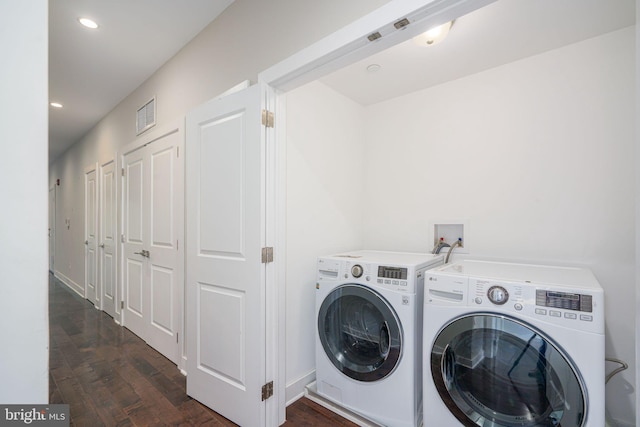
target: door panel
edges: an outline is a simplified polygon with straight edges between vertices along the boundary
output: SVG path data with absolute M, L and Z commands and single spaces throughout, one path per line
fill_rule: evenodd
M 174 305 L 172 291 L 172 286 L 175 281 L 173 270 L 156 266 L 152 266 L 151 273 L 151 291 L 152 295 L 151 299 L 152 303 L 151 310 L 151 322 L 154 327 L 158 328 L 166 334 L 172 335 L 174 328 L 173 309 Z
M 199 359 L 198 363 L 201 370 L 205 370 L 207 374 L 227 382 L 238 390 L 244 391 L 246 385 L 244 368 L 246 364 L 244 347 L 242 337 L 246 315 L 245 293 L 210 285 L 199 284 L 198 301 L 199 322 L 197 326 L 198 330 L 198 339 L 200 343 Z M 229 328 L 211 328 L 211 325 L 222 325 L 226 323 Z
M 243 226 L 245 222 L 243 201 L 245 197 L 243 183 L 243 177 L 245 173 L 243 158 L 245 140 L 242 136 L 246 111 L 201 125 L 200 158 L 206 160 L 206 164 L 200 163 L 200 182 L 210 184 L 201 187 L 199 209 L 200 243 L 199 254 L 211 256 L 227 256 L 242 258 L 244 255 Z
M 110 161 L 100 167 L 100 213 L 99 218 L 100 242 L 99 287 L 102 293 L 102 309 L 112 317 L 116 318 L 117 287 L 115 282 L 116 274 L 116 223 L 117 219 L 116 210 L 116 186 L 115 161 Z
M 124 276 L 125 299 L 124 324 L 154 348 L 177 364 L 180 357 L 178 334 L 182 326 L 181 313 L 183 286 L 181 280 L 182 262 L 179 247 L 179 223 L 182 219 L 183 202 L 183 168 L 178 156 L 184 133 L 176 129 L 166 133 L 124 156 L 125 179 L 124 212 L 124 258 L 127 269 Z
M 266 268 L 260 257 L 265 238 L 264 190 L 265 162 L 261 116 L 262 94 L 259 85 L 207 103 L 187 115 L 187 193 L 194 196 L 187 199 L 187 329 L 188 360 L 187 393 L 240 425 L 260 426 L 265 424 L 265 404 L 261 399 L 261 387 L 266 382 L 265 349 L 265 299 L 264 288 Z
M 144 284 L 146 280 L 146 259 L 143 255 L 145 234 L 144 235 L 143 219 L 145 215 L 145 197 L 149 198 L 145 189 L 144 172 L 145 174 L 144 150 L 140 149 L 125 155 L 123 161 L 124 175 L 123 196 L 124 221 L 123 228 L 125 239 L 123 247 L 124 283 L 124 295 L 123 324 L 141 338 L 146 340 L 147 330 L 144 314 L 147 306 L 144 296 Z
M 146 339 L 149 344 L 177 364 L 178 356 L 177 336 L 179 329 L 180 305 L 182 301 L 181 295 L 183 287 L 179 283 L 178 240 L 176 234 L 178 227 L 177 218 L 183 206 L 182 191 L 177 190 L 183 188 L 182 168 L 178 159 L 178 150 L 183 134 L 175 132 L 166 135 L 146 147 L 150 172 L 149 179 L 150 196 L 148 217 L 149 243 L 145 245 L 150 253 L 148 260 L 149 276 L 149 289 L 145 293 L 149 299 L 149 334 Z
M 97 194 L 97 177 L 96 166 L 93 165 L 85 169 L 85 266 L 85 298 L 97 305 L 99 295 L 97 291 Z

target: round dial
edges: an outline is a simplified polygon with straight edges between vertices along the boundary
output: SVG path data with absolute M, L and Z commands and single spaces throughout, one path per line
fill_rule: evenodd
M 357 278 L 361 277 L 363 274 L 363 267 L 360 265 L 355 264 L 351 269 L 351 272 L 354 277 Z
M 493 286 L 488 290 L 487 295 L 490 301 L 495 304 L 500 305 L 504 304 L 509 300 L 509 295 L 507 291 L 504 287 L 500 286 Z

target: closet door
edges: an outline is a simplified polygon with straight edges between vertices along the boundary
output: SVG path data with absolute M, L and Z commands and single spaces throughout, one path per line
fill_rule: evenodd
M 111 160 L 100 167 L 100 180 L 99 227 L 100 243 L 98 252 L 100 261 L 99 264 L 99 288 L 101 292 L 101 297 L 102 309 L 112 317 L 116 318 L 116 306 L 118 298 L 117 294 L 116 277 L 116 248 L 117 222 L 116 199 L 116 176 L 115 161 Z
M 123 324 L 138 336 L 146 340 L 149 304 L 145 300 L 148 296 L 148 276 L 145 244 L 148 244 L 147 227 L 149 214 L 148 209 L 149 205 L 147 164 L 144 149 L 140 148 L 125 155 L 123 161 L 123 226 L 124 236 L 122 269 L 124 298 L 123 311 Z
M 98 188 L 97 181 L 97 168 L 95 164 L 85 168 L 84 176 L 85 198 L 85 210 L 84 214 L 85 222 L 84 226 L 85 248 L 85 298 L 92 302 L 94 305 L 98 305 L 97 276 L 97 226 L 98 222 L 97 195 Z
M 124 299 L 123 310 L 123 324 L 172 361 L 177 364 L 180 356 L 178 334 L 182 326 L 182 257 L 179 248 L 179 231 L 182 223 L 183 199 L 183 170 L 178 156 L 183 134 L 178 128 L 163 134 L 141 147 L 127 153 L 123 157 L 123 259 L 122 270 Z

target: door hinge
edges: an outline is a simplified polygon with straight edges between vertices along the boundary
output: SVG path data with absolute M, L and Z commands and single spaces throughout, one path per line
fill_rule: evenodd
M 262 386 L 262 401 L 264 401 L 273 396 L 273 381 L 271 381 Z
M 266 110 L 262 109 L 262 125 L 263 125 L 269 128 L 273 128 L 274 126 L 274 116 L 273 112 Z
M 124 177 L 125 175 L 125 169 L 123 168 L 121 168 L 121 176 Z
M 121 243 L 125 243 L 125 235 L 123 234 L 121 234 Z
M 176 147 L 176 155 L 179 159 L 179 147 Z
M 262 263 L 269 263 L 273 262 L 273 247 L 266 247 L 262 248 Z
M 179 333 L 176 333 L 176 343 L 180 342 L 179 341 Z
M 124 301 L 121 301 L 120 307 L 122 311 L 123 308 L 124 310 Z

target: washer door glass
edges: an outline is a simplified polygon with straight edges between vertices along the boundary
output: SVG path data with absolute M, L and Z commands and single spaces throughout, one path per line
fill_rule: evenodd
M 535 329 L 515 319 L 499 315 L 483 313 L 465 316 L 457 319 L 441 330 L 434 343 L 431 355 L 431 371 L 438 392 L 449 409 L 465 426 L 503 427 L 549 427 L 553 426 L 572 427 L 583 426 L 585 419 L 586 397 L 583 383 L 572 363 L 551 340 Z
M 400 360 L 402 352 L 402 330 L 398 317 L 393 309 L 380 294 L 364 286 L 353 284 L 347 284 L 334 289 L 324 300 L 319 311 L 318 320 L 318 334 L 325 352 L 335 367 L 349 377 L 361 381 L 368 382 L 380 380 L 393 372 Z

